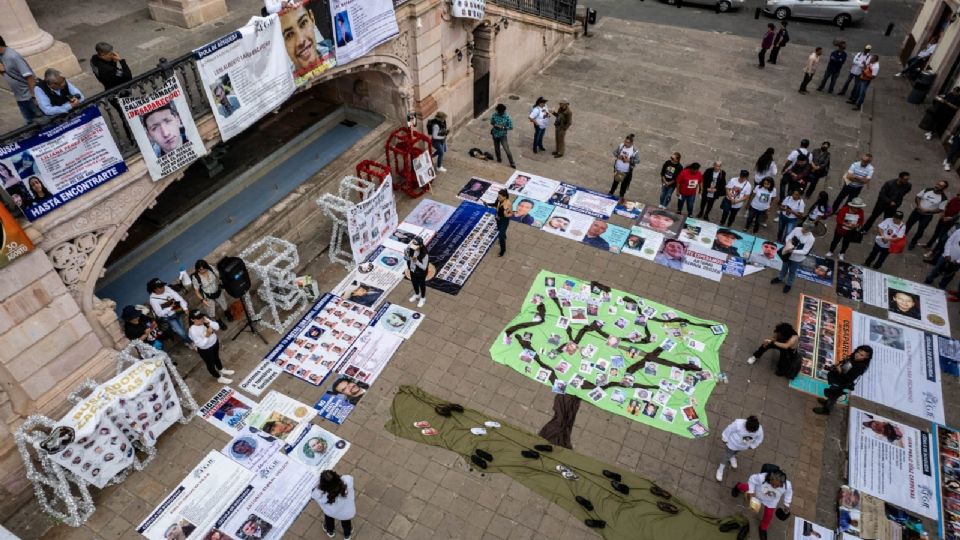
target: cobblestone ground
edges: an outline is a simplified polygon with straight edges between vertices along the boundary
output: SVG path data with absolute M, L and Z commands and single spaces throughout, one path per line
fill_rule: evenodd
M 705 440 L 689 441 L 589 406 L 581 407 L 573 434 L 574 448 L 586 455 L 639 472 L 712 514 L 743 511 L 729 495 L 730 485 L 768 462 L 780 464 L 794 479 L 796 514 L 832 527 L 837 517 L 831 501 L 844 467 L 846 407 L 827 419 L 813 415 L 814 398 L 787 388 L 784 380 L 773 376 L 768 361 L 749 366 L 743 361 L 777 321 L 794 321 L 801 292 L 835 300 L 834 290 L 799 280 L 790 295 L 769 284 L 770 270 L 742 279 L 726 277 L 718 284 L 630 257 L 609 254 L 516 224 L 510 228 L 507 256 L 488 256 L 457 297 L 429 291 L 424 324 L 403 347 L 344 426 L 324 425 L 354 444 L 338 468 L 355 476 L 359 494 L 356 538 L 562 539 L 595 537 L 593 533 L 556 506 L 503 475 L 479 475 L 452 453 L 396 439 L 383 430 L 396 387 L 410 383 L 535 432 L 549 419 L 553 396 L 547 388 L 489 359 L 488 346 L 517 311 L 537 271 L 544 269 L 592 279 L 730 326 L 730 334 L 721 352 L 722 369 L 729 373 L 729 385 L 719 385 L 706 406 L 714 433 Z M 863 149 L 875 152 L 878 181 L 893 177 L 901 169 L 912 170 L 915 185 L 924 186 L 941 177 L 940 150 L 915 127 L 923 110 L 903 102 L 908 87 L 890 77 L 892 60 L 887 58 L 886 77 L 875 83 L 865 113 L 855 113 L 839 98 L 814 92 L 804 97 L 797 93 L 805 49 L 786 48 L 781 64 L 762 71 L 753 66 L 755 41 L 726 35 L 608 19 L 595 28 L 595 37 L 578 41 L 554 64 L 524 80 L 515 100 L 503 95 L 518 125 L 510 140 L 520 169 L 605 191 L 610 178 L 611 151 L 626 133 L 636 132 L 642 157 L 630 194 L 640 201 L 656 203 L 658 167 L 673 149 L 702 164 L 721 157 L 729 172 L 748 167 L 765 147 L 774 146 L 780 163 L 801 138 L 833 141 L 834 171 L 828 181 L 830 193 L 837 192 L 839 174 Z M 122 484 L 96 493 L 98 511 L 86 526 L 76 529 L 60 526 L 48 532 L 51 538 L 136 538 L 133 528 L 209 449 L 221 449 L 228 437 L 200 419 L 162 436 L 157 461 Z M 433 198 L 454 205 L 458 189 L 472 174 L 503 182 L 511 170 L 465 157 L 470 147 L 490 149 L 486 116 L 466 125 L 452 142 L 445 173 L 436 183 Z M 570 99 L 575 115 L 564 159 L 529 152 L 533 132 L 522 117 L 537 95 Z M 742 454 L 739 469 L 718 484 L 712 476 L 723 451 L 717 428 L 748 413 L 761 416 L 767 438 L 759 450 Z M 225 346 L 226 365 L 246 374 L 268 348 L 248 334 Z M 323 517 L 312 502 L 290 530 L 290 538 L 318 538 Z M 892 257 L 883 270 L 917 280 L 926 269 L 916 252 Z M 216 386 L 185 350 L 181 366 L 193 366 L 188 380 L 199 402 L 213 394 Z M 317 388 L 283 375 L 271 387 L 310 404 L 318 397 Z M 341 279 L 344 271 L 317 260 L 310 267 L 324 291 Z M 38 513 L 23 515 L 11 527 L 29 537 L 44 518 Z M 948 424 L 958 419 L 954 379 L 947 383 Z M 898 415 L 875 403 L 855 404 L 898 419 Z M 847 260 L 862 261 L 867 248 L 854 245 Z M 786 538 L 785 524 L 774 522 L 770 538 Z M 389 299 L 404 303 L 409 292 L 403 283 Z M 401 200 L 401 216 L 416 202 Z M 871 205 L 879 186 L 866 191 Z M 876 316 L 874 307 L 853 306 Z M 851 49 L 860 48 L 853 30 Z M 814 251 L 827 251 L 823 238 Z

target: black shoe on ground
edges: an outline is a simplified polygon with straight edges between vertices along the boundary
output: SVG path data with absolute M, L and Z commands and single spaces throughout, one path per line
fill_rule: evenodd
M 822 405 L 825 405 L 828 401 L 824 398 L 818 398 L 817 401 L 819 403 Z
M 831 410 L 823 406 L 821 406 L 813 409 L 812 408 L 813 412 L 819 415 L 829 415 Z
M 782 291 L 784 294 L 789 293 L 792 287 L 790 286 L 792 285 L 784 285 Z
M 778 277 L 774 277 L 774 278 L 770 280 L 770 284 L 776 284 L 781 283 L 781 279 Z
M 742 494 L 741 493 L 738 488 L 735 484 L 731 490 L 731 496 L 734 497 L 738 497 Z

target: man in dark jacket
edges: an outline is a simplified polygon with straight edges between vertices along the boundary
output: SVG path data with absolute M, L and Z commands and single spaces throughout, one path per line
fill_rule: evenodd
M 785 20 L 780 21 L 781 28 L 778 31 L 774 40 L 774 43 L 769 56 L 769 63 L 776 64 L 778 56 L 780 50 L 786 46 L 790 39 L 787 29 L 787 21 Z
M 565 137 L 566 131 L 572 126 L 572 110 L 571 112 L 568 100 L 560 100 L 558 109 L 555 114 L 555 144 L 556 148 L 552 155 L 558 159 L 563 156 L 565 151 Z
M 823 78 L 818 87 L 818 91 L 823 91 L 826 84 L 829 78 L 828 93 L 833 93 L 835 84 L 839 74 L 840 73 L 847 58 L 847 54 L 845 50 L 846 44 L 843 40 L 836 44 L 837 48 L 830 54 L 829 60 Z
M 872 229 L 873 225 L 878 217 L 882 214 L 884 219 L 891 217 L 899 208 L 906 194 L 910 193 L 912 186 L 910 182 L 910 173 L 905 171 L 899 173 L 898 178 L 885 182 L 882 186 L 879 192 L 877 201 L 870 215 L 863 226 L 862 230 L 868 231 Z
M 818 399 L 820 406 L 813 409 L 816 414 L 828 415 L 836 401 L 847 392 L 852 392 L 857 381 L 869 367 L 873 353 L 872 347 L 863 345 L 856 348 L 851 355 L 835 365 L 827 374 L 828 388 L 824 390 L 825 398 Z
M 96 54 L 90 60 L 91 69 L 98 80 L 103 85 L 105 90 L 110 90 L 110 89 L 132 80 L 132 73 L 125 60 L 113 49 L 112 45 L 105 42 L 100 42 L 95 45 Z
M 128 339 L 133 340 L 139 339 L 146 344 L 157 349 L 162 349 L 162 342 L 160 341 L 163 336 L 155 321 L 145 316 L 133 306 L 129 305 L 124 307 L 122 315 L 124 330 L 124 334 Z

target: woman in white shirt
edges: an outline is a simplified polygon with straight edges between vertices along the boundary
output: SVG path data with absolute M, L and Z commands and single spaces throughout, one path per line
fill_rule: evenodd
M 218 324 L 207 317 L 199 310 L 193 310 L 189 317 L 191 325 L 189 331 L 190 337 L 195 345 L 200 356 L 211 375 L 216 378 L 218 383 L 229 384 L 233 381 L 223 375 L 234 375 L 234 370 L 227 370 L 223 368 L 219 355 L 219 342 L 216 332 L 219 328 Z
M 774 156 L 775 151 L 774 148 L 767 148 L 763 154 L 758 159 L 755 165 L 754 172 L 754 184 L 756 185 L 761 183 L 764 178 L 776 178 L 778 171 Z
M 747 219 L 745 228 L 749 231 L 752 223 L 754 235 L 760 227 L 761 217 L 766 215 L 775 197 L 775 184 L 773 178 L 768 177 L 763 179 L 759 185 L 753 190 L 753 194 L 748 208 Z
M 767 540 L 767 530 L 774 515 L 779 512 L 778 508 L 782 500 L 785 516 L 780 519 L 787 519 L 793 495 L 792 484 L 787 478 L 785 473 L 774 465 L 773 470 L 751 475 L 746 483 L 738 483 L 732 488 L 731 496 L 738 497 L 745 493 L 748 499 L 756 499 L 762 507 L 762 516 L 759 528 L 759 536 L 761 540 Z
M 778 227 L 778 241 L 783 243 L 786 237 L 794 228 L 799 219 L 804 215 L 805 207 L 805 203 L 802 197 L 802 190 L 798 188 L 792 191 L 790 196 L 785 198 L 780 204 Z
M 725 227 L 732 227 L 735 219 L 740 209 L 749 200 L 752 189 L 749 179 L 749 171 L 745 170 L 741 170 L 738 178 L 733 178 L 727 182 L 725 197 L 721 204 L 722 213 L 720 222 L 720 226 Z
M 882 265 L 889 254 L 890 250 L 890 242 L 902 239 L 906 236 L 906 229 L 903 219 L 903 211 L 898 211 L 891 217 L 883 220 L 877 226 L 878 233 L 875 239 L 874 246 L 865 262 L 865 266 L 871 266 L 875 269 L 879 269 Z
M 318 486 L 312 492 L 311 496 L 320 507 L 324 515 L 324 529 L 328 537 L 334 538 L 336 520 L 340 520 L 343 530 L 345 540 L 350 540 L 352 533 L 352 520 L 356 515 L 354 480 L 352 476 L 346 475 L 341 476 L 333 470 L 326 470 L 321 473 Z

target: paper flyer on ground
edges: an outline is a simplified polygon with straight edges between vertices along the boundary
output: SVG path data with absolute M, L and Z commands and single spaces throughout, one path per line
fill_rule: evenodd
M 252 409 L 256 406 L 256 402 L 246 397 L 240 393 L 224 385 L 207 403 L 201 406 L 198 414 L 207 421 L 222 431 L 232 436 L 242 430 L 245 425 L 245 419 Z
M 827 372 L 839 360 L 850 354 L 851 350 L 850 346 L 853 329 L 853 311 L 845 306 L 827 302 L 811 296 L 801 295 L 798 310 L 798 327 L 799 339 L 798 350 L 801 360 L 800 374 L 788 383 L 790 387 L 822 398 L 827 385 Z
M 547 220 L 554 211 L 554 206 L 529 197 L 519 196 L 515 198 L 513 205 L 513 216 L 511 216 L 511 221 L 517 222 L 539 228 L 543 227 Z
M 312 419 L 316 416 L 316 412 L 313 408 L 276 391 L 270 391 L 250 413 L 247 418 L 247 426 L 255 428 L 267 434 L 286 441 L 295 439 L 302 430 L 306 429 Z
M 456 209 L 456 207 L 438 202 L 430 199 L 422 199 L 418 204 L 403 220 L 404 223 L 431 230 L 436 231 L 446 222 Z
M 477 177 L 472 177 L 459 192 L 457 196 L 459 199 L 479 204 L 486 204 L 491 205 L 495 203 L 499 191 L 505 187 L 505 185 L 481 178 Z
M 437 270 L 435 275 L 427 281 L 427 286 L 452 295 L 457 295 L 497 239 L 497 231 L 494 211 L 484 206 L 467 202 L 462 202 L 437 232 L 435 238 L 428 248 L 428 255 L 431 263 Z
M 854 312 L 853 321 L 852 344 L 872 346 L 873 356 L 870 366 L 857 382 L 853 395 L 897 409 L 934 423 L 945 423 L 943 398 L 939 363 L 928 348 L 922 331 Z
M 280 439 L 269 435 L 257 429 L 247 426 L 235 434 L 234 438 L 223 447 L 222 453 L 249 470 L 257 470 L 265 463 L 273 459 L 287 445 Z
M 937 519 L 935 449 L 931 434 L 851 406 L 849 413 L 848 448 L 848 477 L 850 486 L 907 510 L 931 519 Z
M 158 180 L 189 165 L 208 152 L 194 122 L 190 108 L 177 77 L 169 77 L 160 88 L 148 94 L 135 98 L 117 98 L 124 112 L 125 119 L 136 142 L 152 179 Z
M 888 304 L 888 319 L 950 337 L 950 329 L 946 297 L 944 291 L 930 286 L 924 285 L 886 274 L 886 293 Z
M 570 184 L 561 183 L 548 200 L 549 204 L 572 210 L 598 218 L 606 219 L 613 215 L 619 199 L 615 196 L 594 191 Z
M 834 540 L 835 536 L 834 531 L 799 517 L 794 517 L 793 540 Z
M 719 323 L 694 317 L 654 302 L 600 284 L 542 270 L 535 279 L 518 314 L 490 347 L 492 360 L 510 367 L 556 392 L 574 395 L 600 408 L 688 438 L 705 437 L 709 431 L 705 407 L 719 372 L 719 349 L 726 337 L 727 327 Z
M 621 252 L 649 260 L 654 260 L 664 240 L 664 235 L 655 231 L 637 226 L 633 226 L 623 247 Z
M 315 424 L 310 424 L 309 429 L 302 432 L 295 440 L 290 441 L 285 453 L 292 459 L 308 467 L 318 475 L 324 470 L 333 469 L 350 448 L 350 442 L 340 438 Z
M 239 389 L 248 393 L 254 396 L 260 396 L 262 393 L 283 371 L 281 367 L 272 362 L 266 361 L 261 361 L 242 381 L 238 386 Z
M 349 207 L 345 213 L 351 249 L 355 261 L 363 261 L 398 225 L 398 220 L 391 176 L 387 175 L 377 189 L 363 200 Z
M 548 202 L 560 185 L 559 181 L 520 171 L 515 171 L 508 180 L 505 185 L 510 194 L 516 196 L 525 196 L 543 202 Z
M 366 262 L 371 262 L 384 269 L 396 273 L 403 274 L 406 268 L 403 253 L 398 251 L 387 248 L 381 245 L 376 247 L 369 255 Z
M 583 240 L 586 235 L 589 228 L 594 221 L 594 217 L 561 207 L 556 207 L 551 215 L 542 228 L 543 231 L 579 242 Z

